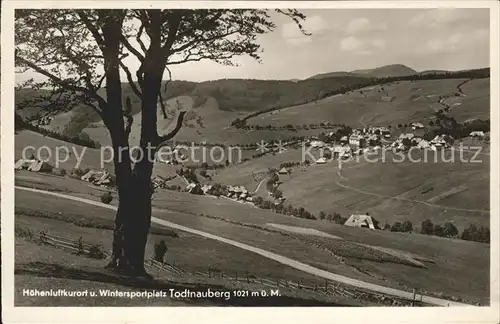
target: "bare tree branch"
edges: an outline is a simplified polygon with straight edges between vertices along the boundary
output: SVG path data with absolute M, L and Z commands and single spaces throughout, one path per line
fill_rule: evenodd
M 164 119 L 168 119 L 168 116 L 166 112 L 166 108 L 164 103 L 163 101 L 163 97 L 161 93 L 161 91 L 160 91 L 158 96 L 158 100 L 161 108 Z
M 159 98 L 160 107 L 161 107 L 164 119 L 167 119 L 168 117 L 166 110 L 166 108 L 164 104 L 162 95 L 160 90 L 158 100 Z M 170 82 L 171 82 L 172 78 L 171 70 L 167 66 L 165 67 L 169 74 L 169 79 L 167 80 L 166 81 L 164 85 L 164 89 L 165 95 L 167 92 L 167 87 Z
M 187 112 L 182 110 L 178 116 L 175 128 L 167 134 L 162 136 L 158 136 L 158 139 L 156 143 L 157 146 L 161 146 L 167 141 L 173 138 L 180 130 L 183 124 L 183 121 L 185 116 Z
M 63 30 L 57 26 L 58 31 L 61 33 L 63 39 L 63 43 L 61 47 L 61 52 L 68 58 L 70 62 L 74 63 L 79 68 L 82 73 L 82 77 L 85 81 L 87 83 L 87 87 L 95 91 L 96 89 L 92 83 L 92 75 L 90 67 L 84 60 L 78 58 L 71 53 L 71 48 L 72 44 L 69 44 Z
M 100 33 L 99 32 L 97 27 L 93 25 L 91 21 L 88 18 L 84 11 L 85 10 L 77 10 L 77 13 L 80 18 L 90 32 L 91 32 L 95 39 L 99 47 L 103 50 L 104 44 L 104 40 Z
M 35 64 L 21 57 L 17 56 L 16 55 L 16 59 L 23 64 L 31 68 L 37 72 L 47 77 L 59 86 L 65 89 L 77 92 L 81 92 L 97 100 L 99 104 L 104 106 L 106 105 L 106 101 L 94 91 L 90 91 L 89 89 L 82 87 L 70 84 L 68 80 L 63 80 L 51 73 L 41 68 Z M 102 110 L 100 109 L 95 110 L 102 116 Z M 94 109 L 98 107 L 93 106 Z
M 177 39 L 177 33 L 181 22 L 182 16 L 181 14 L 176 11 L 175 10 L 175 14 L 169 15 L 168 14 L 169 28 L 166 41 L 162 48 L 162 51 L 165 58 L 167 58 L 171 54 L 171 50 L 172 46 Z
M 142 23 L 141 26 L 140 25 L 139 30 L 136 36 L 136 40 L 140 46 L 142 51 L 145 53 L 147 52 L 147 49 L 141 38 L 142 35 L 144 30 L 144 26 Z
M 127 78 L 127 80 L 133 91 L 139 98 L 140 99 L 142 99 L 142 93 L 137 87 L 134 81 L 133 80 L 132 75 L 130 71 L 126 65 L 120 60 L 119 64 L 126 74 Z
M 129 134 L 130 134 L 133 122 L 132 109 L 131 101 L 129 97 L 126 98 L 126 103 L 125 108 L 123 114 L 126 119 L 125 126 L 125 133 L 128 139 Z
M 124 35 L 121 35 L 121 39 L 122 43 L 132 54 L 138 58 L 140 62 L 144 62 L 145 57 L 144 56 L 144 55 L 140 53 L 137 49 L 132 46 L 128 40 Z

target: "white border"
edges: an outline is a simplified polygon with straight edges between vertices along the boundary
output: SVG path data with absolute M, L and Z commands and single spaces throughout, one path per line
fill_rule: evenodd
M 2 248 L 2 321 L 8 323 L 55 323 L 62 322 L 125 323 L 166 321 L 176 323 L 197 323 L 201 318 L 203 322 L 226 323 L 242 322 L 249 323 L 262 323 L 280 321 L 304 323 L 361 322 L 381 320 L 385 323 L 397 322 L 462 323 L 498 323 L 500 319 L 499 273 L 500 245 L 499 235 L 500 223 L 498 218 L 500 209 L 499 190 L 500 132 L 499 81 L 499 1 L 369 1 L 336 2 L 332 1 L 317 1 L 313 2 L 297 1 L 288 2 L 282 1 L 267 2 L 259 1 L 167 1 L 43 1 L 28 0 L 20 1 L 2 1 L 1 32 L 2 59 L 1 88 L 1 206 L 2 224 L 1 228 Z M 14 160 L 14 129 L 13 125 L 14 89 L 14 54 L 12 49 L 14 42 L 14 8 L 85 8 L 168 8 L 279 8 L 315 9 L 340 8 L 430 8 L 445 7 L 468 8 L 490 8 L 491 130 L 491 161 L 490 189 L 491 213 L 491 307 L 415 308 L 386 308 L 382 307 L 370 308 L 287 308 L 245 307 L 237 308 L 171 307 L 167 308 L 145 307 L 112 308 L 98 307 L 91 308 L 75 307 L 56 308 L 50 307 L 35 308 L 21 307 L 13 307 L 14 237 Z

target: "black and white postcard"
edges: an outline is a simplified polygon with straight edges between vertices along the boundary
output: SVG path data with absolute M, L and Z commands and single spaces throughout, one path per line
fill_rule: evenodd
M 2 318 L 6 323 L 45 322 L 199 322 L 366 322 L 380 318 L 387 322 L 498 323 L 499 319 L 499 49 L 499 3 L 495 1 L 357 1 L 268 1 L 11 1 L 2 1 L 1 90 Z

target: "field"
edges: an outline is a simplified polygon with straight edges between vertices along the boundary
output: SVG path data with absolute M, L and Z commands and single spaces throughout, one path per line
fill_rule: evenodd
M 71 143 L 66 142 L 42 135 L 36 132 L 23 130 L 16 134 L 15 139 L 14 156 L 16 161 L 23 157 L 23 150 L 26 149 L 26 159 L 32 154 L 40 158 L 47 159 L 52 166 L 65 169 L 69 171 L 78 166 L 80 169 L 93 168 L 101 168 L 101 150 L 84 147 Z M 108 170 L 114 170 L 113 163 L 104 162 L 112 156 L 105 150 L 103 154 L 104 160 L 102 167 Z M 56 165 L 56 153 L 58 149 L 60 153 L 60 161 L 68 159 Z M 82 157 L 80 166 L 77 162 L 80 156 Z M 68 155 L 65 148 L 69 151 Z
M 192 288 L 204 290 L 208 287 L 225 290 L 234 289 L 234 283 L 213 279 L 193 282 L 193 278 L 180 276 L 174 277 L 155 272 L 150 273 L 156 277 L 157 283 L 127 283 L 104 270 L 105 262 L 74 255 L 70 253 L 16 239 L 16 279 L 18 293 L 27 285 L 28 278 L 36 279 L 30 289 L 39 288 L 77 287 L 76 280 L 85 279 L 85 287 L 92 289 L 128 290 L 132 287 L 141 288 L 170 289 Z M 223 271 L 227 275 L 235 276 L 238 272 L 242 278 L 248 274 L 260 278 L 276 279 L 295 281 L 299 280 L 320 284 L 322 280 L 283 266 L 271 260 L 259 257 L 251 253 L 208 239 L 182 232 L 177 232 L 177 237 L 162 234 L 163 228 L 153 227 L 152 232 L 158 233 L 150 235 L 146 253 L 147 258 L 152 257 L 154 243 L 164 239 L 168 247 L 167 262 L 187 271 L 206 271 L 210 267 Z M 94 208 L 58 200 L 57 207 L 53 199 L 22 193 L 17 201 L 30 201 L 30 204 L 16 203 L 16 227 L 36 233 L 43 230 L 50 234 L 76 239 L 81 236 L 86 243 L 101 244 L 106 248 L 111 245 L 112 234 L 110 230 L 78 226 L 68 221 L 90 219 L 96 224 L 105 224 L 115 216 L 110 210 Z M 341 298 L 328 298 L 315 294 L 306 294 L 299 297 L 290 290 L 283 288 L 282 293 L 288 302 L 304 305 L 309 304 L 319 306 L 326 302 L 332 305 L 341 302 L 346 306 L 354 303 Z M 191 304 L 195 301 L 155 300 L 139 300 L 134 302 L 109 299 L 101 300 L 72 300 L 71 304 L 83 305 L 91 303 L 96 305 L 104 301 L 104 305 L 137 306 L 146 303 L 158 306 Z M 217 301 L 204 300 L 196 305 L 219 305 L 235 303 L 246 303 L 250 301 Z M 18 294 L 19 305 L 29 304 L 35 305 L 42 300 L 29 301 Z M 267 300 L 272 304 L 280 305 L 280 298 Z M 60 209 L 72 210 L 64 213 L 64 220 L 61 220 Z M 29 207 L 37 203 L 36 211 Z M 247 285 L 252 289 L 259 289 L 254 285 Z M 51 270 L 51 280 L 47 278 Z
M 379 125 L 396 127 L 398 123 L 404 124 L 414 122 L 421 122 L 425 125 L 437 110 L 443 108 L 437 101 L 439 97 L 455 97 L 458 84 L 468 80 L 462 79 L 441 80 L 403 81 L 364 88 L 341 95 L 336 95 L 303 105 L 289 107 L 257 116 L 248 120 L 249 125 L 285 125 L 290 124 L 297 125 L 327 122 L 350 125 L 352 127 L 364 127 L 368 125 Z M 489 79 L 475 79 L 464 84 L 463 91 L 466 96 L 453 99 L 461 105 L 452 107 L 451 111 L 458 121 L 464 121 L 472 116 L 476 117 L 487 118 L 489 111 Z M 381 96 L 390 96 L 395 98 L 392 102 L 381 101 Z
M 175 80 L 169 83 L 163 98 L 168 99 L 166 103 L 172 109 L 177 109 L 177 100 L 183 104 L 182 108 L 187 109 L 194 107 L 199 115 L 203 117 L 205 126 L 197 129 L 185 129 L 176 139 L 181 140 L 200 142 L 206 139 L 212 143 L 220 142 L 236 144 L 241 143 L 248 143 L 273 138 L 277 135 L 288 137 L 290 132 L 283 132 L 282 134 L 258 132 L 249 136 L 229 127 L 231 121 L 238 117 L 243 118 L 249 113 L 278 106 L 283 107 L 315 100 L 318 96 L 336 91 L 345 86 L 355 86 L 366 83 L 370 78 L 365 76 L 334 76 L 328 78 L 303 80 L 298 82 L 278 80 L 223 79 L 198 83 Z M 60 130 L 64 129 L 71 136 L 77 135 L 83 131 L 90 135 L 92 139 L 107 145 L 110 141 L 107 132 L 99 121 L 99 116 L 89 108 L 85 106 L 79 106 L 74 109 L 75 115 L 62 114 L 54 119 L 54 124 L 47 127 Z M 16 103 L 24 109 L 18 109 L 20 116 L 31 118 L 42 111 L 39 106 L 26 105 L 26 101 L 46 92 L 23 89 L 16 92 Z M 130 97 L 132 102 L 132 112 L 139 117 L 140 105 L 139 99 L 133 93 L 129 85 L 122 83 L 123 98 Z M 60 123 L 74 116 L 70 126 L 66 127 Z M 140 119 L 135 117 L 136 127 Z M 103 94 L 104 89 L 100 89 L 99 93 Z
M 112 160 L 112 151 L 111 147 L 103 147 L 99 149 L 95 149 L 89 148 L 47 137 L 35 132 L 23 130 L 18 133 L 15 137 L 15 143 L 14 156 L 16 161 L 23 157 L 23 151 L 26 147 L 26 159 L 32 154 L 43 159 L 47 159 L 52 166 L 69 171 L 77 167 L 83 170 L 87 168 L 95 169 L 99 169 L 103 168 L 113 173 L 114 167 Z M 231 156 L 230 161 L 235 163 L 240 161 L 238 150 L 231 150 L 227 148 L 224 152 L 216 151 L 212 156 L 207 150 L 205 154 L 207 162 L 210 164 L 216 163 L 223 164 L 228 156 Z M 200 147 L 192 149 L 189 147 L 180 152 L 186 155 L 188 159 L 186 165 L 196 164 L 203 160 L 203 151 Z M 175 175 L 175 171 L 181 167 L 181 165 L 174 166 L 162 163 L 155 163 L 154 174 L 166 177 L 171 175 Z M 257 153 L 255 151 L 241 150 L 241 159 Z M 59 163 L 56 163 L 56 158 L 59 149 Z M 65 152 L 67 148 L 69 153 Z M 194 152 L 192 156 L 190 152 Z
M 166 106 L 169 113 L 169 119 L 164 119 L 161 109 L 158 107 L 158 131 L 160 134 L 168 132 L 170 124 L 175 124 L 174 116 L 179 103 L 185 110 L 192 111 L 192 116 L 196 116 L 196 118 L 201 118 L 201 125 L 192 120 L 184 127 L 181 130 L 175 138 L 175 140 L 199 143 L 203 142 L 212 143 L 218 143 L 227 145 L 246 144 L 253 144 L 262 140 L 268 140 L 281 138 L 285 139 L 301 135 L 316 135 L 318 131 L 312 130 L 302 130 L 297 132 L 286 130 L 275 131 L 267 130 L 240 130 L 230 126 L 231 122 L 235 119 L 244 117 L 249 113 L 242 111 L 225 111 L 220 109 L 218 101 L 212 97 L 207 97 L 205 101 L 199 106 L 194 105 L 195 102 L 192 96 L 182 96 L 173 98 L 166 102 Z M 92 124 L 83 130 L 93 139 L 104 145 L 110 145 L 109 133 L 102 122 L 97 122 Z M 134 117 L 134 121 L 130 137 L 130 143 L 134 146 L 139 143 L 141 113 L 137 113 Z
M 489 222 L 489 167 L 490 163 L 488 155 L 480 155 L 481 163 L 460 163 L 459 153 L 455 153 L 455 162 L 445 162 L 451 159 L 451 153 L 435 153 L 428 151 L 426 163 L 423 153 L 412 153 L 413 159 L 422 161 L 414 164 L 408 158 L 399 164 L 391 152 L 386 152 L 378 157 L 377 163 L 369 163 L 376 158 L 372 156 L 343 163 L 341 177 L 338 174 L 338 163 L 334 161 L 326 164 L 294 167 L 290 175 L 279 175 L 280 189 L 289 204 L 303 207 L 317 215 L 321 211 L 328 213 L 338 212 L 346 216 L 357 213 L 363 214 L 367 212 L 382 223 L 409 220 L 417 227 L 423 219 L 429 218 L 435 223 L 453 222 L 460 230 L 474 222 L 488 226 Z M 233 166 L 219 171 L 214 180 L 235 185 L 244 185 L 251 190 L 257 185 L 253 175 L 265 172 L 270 168 L 279 168 L 280 163 L 287 161 L 301 161 L 301 150 L 291 150 L 284 153 L 249 161 L 237 166 Z M 262 185 L 258 194 L 267 199 L 266 186 Z M 465 160 L 470 160 L 475 153 L 463 152 Z M 313 156 L 320 154 L 313 150 Z
M 489 245 L 413 234 L 392 233 L 351 228 L 320 221 L 311 221 L 289 217 L 226 200 L 161 190 L 155 197 L 154 202 L 156 217 L 256 246 L 306 263 L 325 270 L 355 278 L 396 288 L 410 289 L 416 287 L 420 291 L 450 295 L 483 302 L 487 302 L 489 260 L 488 255 Z M 50 197 L 37 197 L 32 194 L 16 190 L 16 208 L 36 206 L 38 210 L 65 210 L 64 202 L 58 200 L 57 207 Z M 302 234 L 290 235 L 289 231 L 278 229 L 269 223 L 315 229 L 341 238 L 341 240 Z M 85 210 L 86 217 L 113 217 L 102 211 L 93 213 L 86 205 Z M 419 260 L 429 259 L 433 262 L 425 262 L 425 268 L 410 265 L 408 258 Z M 81 188 L 79 196 L 96 199 L 96 195 L 88 194 L 88 188 Z M 75 210 L 78 204 L 72 203 L 70 209 Z M 53 181 L 51 187 L 56 188 L 57 182 Z M 236 261 L 235 266 L 246 264 Z M 390 248 L 390 253 L 383 251 Z

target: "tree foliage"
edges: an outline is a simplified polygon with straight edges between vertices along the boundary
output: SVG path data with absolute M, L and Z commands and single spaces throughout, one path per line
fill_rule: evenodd
M 422 221 L 421 226 L 421 230 L 420 232 L 421 234 L 432 235 L 434 234 L 434 224 L 429 219 L 425 219 L 427 220 Z
M 43 77 L 43 81 L 29 80 L 20 87 L 30 86 L 34 89 L 48 89 L 41 98 L 35 98 L 31 104 L 39 103 L 47 115 L 71 109 L 78 104 L 83 104 L 94 110 L 102 119 L 109 132 L 116 153 L 114 160 L 119 199 L 113 242 L 113 256 L 110 267 L 124 270 L 135 275 L 144 275 L 144 253 L 151 221 L 151 200 L 153 189 L 151 185 L 153 162 L 150 158 L 160 146 L 172 138 L 190 121 L 201 124 L 194 114 L 187 114 L 184 108 L 178 105 L 174 112 L 178 116 L 174 128 L 166 134 L 159 134 L 157 127 L 157 104 L 161 107 L 162 117 L 176 119 L 167 110 L 164 104 L 163 95 L 168 82 L 162 83 L 166 72 L 171 80 L 170 66 L 204 60 L 210 60 L 221 64 L 232 65 L 234 57 L 245 55 L 260 60 L 261 49 L 256 37 L 276 29 L 269 11 L 257 9 L 215 10 L 104 9 L 96 10 L 82 9 L 72 10 L 16 10 L 16 32 L 15 64 L 19 72 L 30 70 L 37 72 Z M 126 76 L 129 86 L 139 100 L 142 117 L 140 129 L 140 146 L 149 156 L 133 163 L 128 155 L 129 137 L 133 120 L 130 97 L 123 104 L 121 74 Z M 277 13 L 290 17 L 302 30 L 301 21 L 306 17 L 296 10 L 278 10 Z M 124 61 L 129 56 L 136 64 Z

